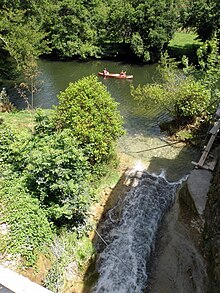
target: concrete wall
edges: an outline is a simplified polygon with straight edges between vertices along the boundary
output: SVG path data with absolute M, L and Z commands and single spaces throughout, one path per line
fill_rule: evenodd
M 52 293 L 52 291 L 48 290 L 45 288 L 31 281 L 27 278 L 15 272 L 14 272 L 7 268 L 0 266 L 0 292 L 5 293 Z

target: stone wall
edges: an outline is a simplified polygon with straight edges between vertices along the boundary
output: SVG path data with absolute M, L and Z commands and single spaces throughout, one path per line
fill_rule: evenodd
M 208 264 L 207 270 L 209 278 L 209 288 L 208 293 L 220 293 L 220 160 L 215 169 L 211 187 L 208 194 L 208 198 L 206 207 L 204 215 L 205 221 L 203 236 L 203 244 L 205 256 L 207 260 Z

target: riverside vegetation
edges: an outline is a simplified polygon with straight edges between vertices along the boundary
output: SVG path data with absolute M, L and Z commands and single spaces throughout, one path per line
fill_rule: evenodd
M 1 153 L 0 178 L 1 225 L 5 224 L 5 230 L 0 241 L 0 248 L 4 260 L 13 261 L 16 257 L 18 265 L 22 267 L 34 265 L 40 252 L 50 255 L 52 265 L 44 281 L 47 287 L 55 291 L 63 289 L 65 271 L 75 255 L 75 267 L 80 268 L 92 254 L 93 248 L 87 237 L 89 210 L 91 203 L 96 201 L 95 192 L 100 177 L 105 175 L 110 165 L 114 165 L 115 158 L 114 143 L 123 132 L 122 127 L 122 119 L 117 109 L 117 105 L 110 96 L 103 85 L 97 81 L 97 77 L 91 76 L 70 85 L 64 92 L 59 95 L 59 106 L 48 115 L 37 111 L 31 132 L 13 128 L 7 121 L 7 115 L 3 116 L 6 120 L 2 119 L 0 127 Z M 65 107 L 67 100 L 69 106 Z

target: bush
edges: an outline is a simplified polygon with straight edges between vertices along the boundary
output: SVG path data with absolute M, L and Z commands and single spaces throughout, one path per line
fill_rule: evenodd
M 0 242 L 5 241 L 6 245 L 0 245 L 1 249 L 1 253 L 7 253 L 15 255 L 19 255 L 23 257 L 26 265 L 33 265 L 36 261 L 38 253 L 41 252 L 44 247 L 52 241 L 53 234 L 51 226 L 46 217 L 44 211 L 40 208 L 40 204 L 38 200 L 31 197 L 26 188 L 23 179 L 14 177 L 10 180 L 1 180 L 0 185 L 1 223 L 6 223 L 7 227 L 7 234 L 0 238 Z
M 163 83 L 148 84 L 143 86 L 138 86 L 137 88 L 131 87 L 131 93 L 133 97 L 141 103 L 142 103 L 145 108 L 150 109 L 152 104 L 156 104 L 158 108 L 162 109 L 172 115 L 178 124 L 186 124 L 193 121 L 198 117 L 205 118 L 209 112 L 208 107 L 210 106 L 212 99 L 212 92 L 202 80 L 196 80 L 187 64 L 188 60 L 185 57 L 186 68 L 182 71 L 178 69 L 179 62 L 177 62 L 165 53 L 161 60 L 161 65 L 158 66 L 159 71 L 161 72 Z
M 34 196 L 38 198 L 45 209 L 49 218 L 56 222 L 61 222 L 69 219 L 75 226 L 83 222 L 85 218 L 88 207 L 90 205 L 93 195 L 89 185 L 90 177 L 88 163 L 82 152 L 78 147 L 78 145 L 70 130 L 64 130 L 61 132 L 54 132 L 53 135 L 46 135 L 43 137 L 36 137 L 30 142 L 29 147 L 30 151 L 26 153 L 24 174 L 26 174 L 28 189 L 32 192 Z
M 0 93 L 0 112 L 10 112 L 15 111 L 16 108 L 15 107 L 9 100 L 9 98 L 6 92 L 5 88 L 4 87 Z
M 16 139 L 15 135 L 11 129 L 5 125 L 6 124 L 2 121 L 0 124 L 0 151 L 1 155 L 0 160 L 0 164 L 1 164 L 7 160 L 10 155 L 10 146 Z
M 202 116 L 204 117 L 208 111 L 208 106 L 210 105 L 211 99 L 211 91 L 204 86 L 200 81 L 196 81 L 192 79 L 187 79 L 186 81 L 181 84 L 180 85 L 177 92 L 175 92 L 175 95 L 179 97 L 176 98 L 175 110 L 176 110 L 175 114 L 178 119 L 195 120 L 196 117 Z
M 58 96 L 59 101 L 59 105 L 57 109 L 57 125 L 62 128 L 70 128 L 73 134 L 78 140 L 86 155 L 89 159 L 90 164 L 93 166 L 97 164 L 104 164 L 109 162 L 114 156 L 114 145 L 119 136 L 123 134 L 122 125 L 122 118 L 117 110 L 117 103 L 112 99 L 105 86 L 101 84 L 95 76 L 88 76 L 74 83 L 70 83 L 67 89 Z

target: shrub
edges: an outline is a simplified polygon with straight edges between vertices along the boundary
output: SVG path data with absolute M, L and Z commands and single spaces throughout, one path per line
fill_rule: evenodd
M 78 145 L 70 130 L 64 130 L 61 132 L 54 132 L 53 135 L 46 135 L 42 137 L 35 137 L 29 145 L 30 150 L 27 154 L 26 158 L 24 158 L 26 166 L 24 170 L 26 174 L 28 189 L 38 198 L 45 209 L 49 218 L 56 222 L 61 222 L 67 220 L 71 220 L 72 223 L 76 225 L 84 221 L 88 207 L 90 204 L 93 197 L 91 189 L 89 185 L 90 177 L 88 163 L 82 152 L 78 147 Z
M 0 124 L 0 151 L 1 155 L 0 159 L 0 163 L 3 163 L 6 159 L 7 161 L 8 156 L 10 156 L 10 146 L 16 139 L 15 135 L 11 129 L 5 125 L 6 124 L 2 121 Z
M 207 109 L 210 104 L 211 98 L 211 91 L 204 86 L 200 81 L 196 81 L 192 79 L 188 79 L 180 85 L 177 92 L 174 94 L 179 97 L 177 98 L 176 99 L 176 105 L 175 103 L 176 110 L 175 114 L 177 118 L 181 119 L 194 120 L 196 117 L 203 116 L 207 113 L 208 109 Z
M 57 109 L 57 124 L 62 128 L 70 128 L 73 134 L 78 140 L 92 166 L 96 164 L 104 164 L 109 162 L 114 155 L 114 146 L 115 142 L 122 133 L 122 118 L 117 110 L 117 103 L 112 99 L 105 86 L 101 84 L 95 76 L 88 76 L 74 83 L 70 83 L 67 89 L 58 96 L 59 101 L 59 105 Z
M 32 198 L 25 186 L 23 179 L 14 177 L 10 180 L 1 180 L 0 184 L 1 188 L 0 189 L 1 219 L 1 223 L 6 223 L 7 227 L 7 234 L 0 238 L 0 242 L 5 241 L 6 244 L 1 252 L 16 255 L 21 255 L 24 259 L 26 265 L 33 265 L 37 258 L 38 253 L 42 251 L 45 246 L 50 243 L 53 237 L 51 226 L 46 217 L 44 212 L 40 207 L 39 200 Z
M 151 108 L 152 104 L 157 104 L 158 108 L 162 109 L 170 113 L 176 121 L 176 122 L 186 124 L 193 121 L 198 117 L 206 117 L 209 111 L 208 108 L 210 106 L 212 98 L 212 92 L 202 80 L 196 80 L 189 68 L 185 68 L 182 72 L 178 68 L 179 62 L 177 62 L 165 53 L 161 60 L 161 64 L 158 68 L 162 76 L 163 83 L 148 84 L 143 86 L 138 86 L 137 88 L 131 87 L 131 95 L 137 100 L 147 109 Z M 184 60 L 187 67 L 187 59 L 185 58 Z

